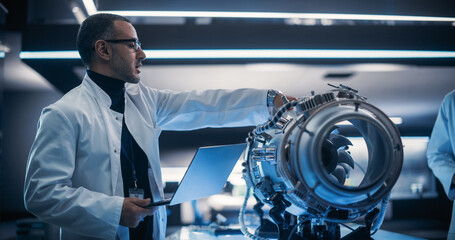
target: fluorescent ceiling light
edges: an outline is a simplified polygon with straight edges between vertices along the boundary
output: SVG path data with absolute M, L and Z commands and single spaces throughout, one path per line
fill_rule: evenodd
M 80 55 L 79 55 L 78 51 L 21 51 L 19 55 L 20 59 L 80 59 Z
M 0 58 L 4 58 L 5 56 L 5 52 L 0 51 Z
M 98 11 L 98 13 L 110 13 L 124 16 L 145 17 L 200 17 L 223 18 L 255 18 L 278 19 L 303 19 L 352 20 L 366 20 L 389 21 L 413 21 L 436 22 L 455 22 L 455 18 L 447 17 L 412 16 L 394 15 L 380 15 L 358 14 L 336 14 L 314 13 L 297 13 L 275 12 L 228 12 L 206 11 Z
M 392 58 L 455 58 L 455 52 L 443 51 L 417 51 L 395 50 L 315 50 L 293 49 L 258 49 L 250 50 L 234 49 L 232 50 L 145 50 L 144 52 L 147 54 L 148 58 L 157 59 L 212 59 L 216 58 L 235 59 L 255 58 L 268 59 L 303 59 L 307 58 L 326 59 L 359 59 Z
M 261 49 L 247 50 L 237 49 L 227 50 L 144 50 L 148 59 L 386 59 L 409 58 L 455 58 L 455 51 L 419 51 L 397 50 L 315 50 L 289 49 L 285 50 L 281 49 Z M 79 55 L 77 51 L 24 51 L 20 53 L 20 59 L 80 59 Z
M 97 9 L 95 4 L 94 4 L 93 0 L 84 0 L 82 1 L 86 10 L 88 14 L 88 15 L 92 15 L 97 13 Z
M 316 13 L 298 13 L 276 12 L 234 12 L 212 11 L 98 11 L 93 1 L 94 0 L 83 0 L 83 3 L 89 15 L 92 15 L 98 13 L 110 13 L 124 16 L 145 17 L 200 17 L 223 18 L 266 18 L 297 19 L 346 20 L 367 20 L 390 21 L 416 21 L 439 22 L 455 22 L 455 18 L 451 17 L 441 17 L 419 16 L 387 15 L 354 14 L 338 14 Z

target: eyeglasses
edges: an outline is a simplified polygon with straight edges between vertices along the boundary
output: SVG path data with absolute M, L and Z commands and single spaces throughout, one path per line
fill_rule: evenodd
M 136 52 L 141 46 L 141 42 L 137 39 L 133 38 L 130 39 L 114 39 L 104 40 L 104 41 L 113 43 L 130 42 L 134 42 L 134 47 L 133 47 Z

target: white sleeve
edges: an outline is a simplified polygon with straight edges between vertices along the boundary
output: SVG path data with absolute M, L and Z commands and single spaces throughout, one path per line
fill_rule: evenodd
M 428 146 L 427 153 L 428 166 L 431 168 L 434 174 L 442 184 L 446 193 L 450 200 L 454 200 L 455 196 L 455 192 L 451 188 L 452 178 L 455 173 L 455 161 L 453 149 L 454 141 L 453 137 L 455 136 L 454 111 L 453 98 L 446 97 L 439 111 Z
M 235 90 L 214 90 L 178 92 L 159 90 L 155 90 L 157 105 L 157 117 L 158 125 L 164 130 L 190 130 L 208 127 L 231 127 L 252 126 L 263 123 L 268 120 L 269 114 L 266 101 L 267 97 L 267 90 L 247 89 L 239 89 Z
M 43 109 L 38 126 L 37 134 L 31 150 L 27 164 L 24 192 L 24 201 L 26 209 L 44 221 L 54 224 L 81 235 L 109 239 L 115 238 L 120 218 L 123 201 L 122 197 L 109 196 L 104 194 L 92 191 L 82 187 L 72 188 L 72 176 L 76 163 L 77 132 L 64 114 L 56 109 Z

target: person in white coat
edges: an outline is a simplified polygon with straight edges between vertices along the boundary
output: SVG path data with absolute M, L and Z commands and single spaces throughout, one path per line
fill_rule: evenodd
M 28 157 L 24 190 L 24 203 L 28 211 L 44 221 L 61 227 L 61 239 L 164 239 L 166 230 L 166 207 L 144 208 L 152 201 L 160 201 L 163 197 L 163 185 L 161 175 L 158 144 L 158 138 L 162 130 L 189 130 L 208 127 L 225 127 L 250 126 L 265 122 L 269 116 L 268 107 L 283 105 L 281 93 L 271 90 L 242 89 L 234 90 L 216 90 L 177 92 L 153 89 L 145 86 L 140 82 L 140 68 L 145 57 L 136 32 L 129 20 L 121 16 L 109 14 L 96 14 L 87 18 L 79 29 L 77 43 L 81 58 L 88 71 L 81 84 L 66 94 L 57 102 L 43 109 L 38 124 L 37 134 Z
M 432 132 L 427 151 L 427 156 L 428 164 L 430 168 L 441 183 L 448 197 L 452 202 L 455 198 L 455 155 L 454 157 L 455 149 L 455 90 L 446 95 L 442 103 Z M 455 207 L 452 213 L 452 218 L 448 233 L 447 239 L 451 240 L 455 240 Z

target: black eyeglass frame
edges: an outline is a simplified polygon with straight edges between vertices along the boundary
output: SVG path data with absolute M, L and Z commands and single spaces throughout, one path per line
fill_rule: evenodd
M 132 39 L 108 39 L 103 41 L 114 43 L 131 42 L 131 41 L 134 42 L 134 50 L 137 51 L 140 47 L 141 49 L 141 43 L 138 39 L 134 38 L 130 38 Z

